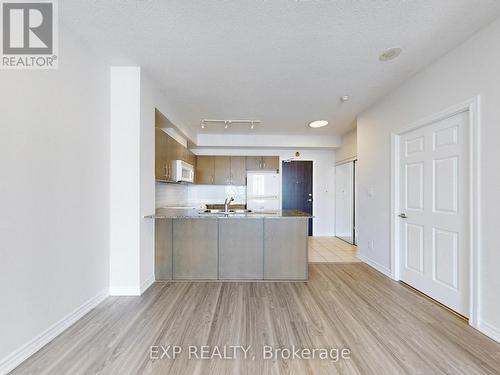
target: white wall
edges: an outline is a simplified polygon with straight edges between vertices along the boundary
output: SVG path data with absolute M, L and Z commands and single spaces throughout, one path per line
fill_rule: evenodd
M 227 147 L 230 145 L 234 147 L 279 148 L 295 148 L 299 149 L 306 148 L 318 148 L 329 149 L 341 146 L 341 137 L 333 135 L 295 135 L 289 134 L 285 136 L 281 135 L 256 134 L 252 135 L 246 134 L 220 134 L 202 133 L 197 135 L 196 143 L 198 147 Z M 266 126 L 264 124 L 258 126 Z M 313 132 L 315 130 L 309 129 Z
M 140 198 L 139 215 L 139 237 L 140 287 L 141 293 L 154 282 L 154 220 L 142 218 L 147 215 L 154 214 L 156 205 L 156 189 L 169 189 L 168 184 L 155 184 L 155 113 L 156 109 L 170 121 L 175 124 L 176 129 L 182 137 L 192 141 L 195 137 L 193 130 L 177 118 L 170 104 L 153 80 L 152 81 L 141 68 L 140 75 L 140 151 L 139 162 L 140 166 L 139 189 Z M 171 197 L 184 197 L 182 190 L 177 189 L 169 193 Z
M 109 70 L 76 39 L 62 24 L 60 30 L 60 61 L 58 71 L 0 71 L 0 197 L 1 214 L 0 219 L 0 372 L 35 347 L 31 340 L 94 297 L 107 295 L 109 271 Z M 13 353 L 12 362 L 6 363 L 3 359 Z M 30 343 L 24 350 L 18 351 L 22 345 Z
M 478 95 L 481 97 L 481 127 L 480 156 L 482 165 L 480 171 L 481 179 L 480 204 L 482 228 L 481 232 L 482 242 L 480 253 L 480 266 L 481 270 L 479 323 L 481 329 L 500 340 L 500 252 L 498 248 L 498 229 L 500 225 L 500 157 L 498 144 L 500 136 L 500 20 L 488 26 L 462 45 L 439 60 L 401 86 L 389 96 L 358 117 L 358 211 L 359 253 L 386 270 L 390 267 L 390 132 L 399 129 Z M 367 249 L 369 240 L 374 240 L 374 250 Z M 372 198 L 368 194 L 369 190 L 373 192 Z
M 140 173 L 142 173 L 140 161 L 141 132 L 140 125 L 140 102 L 141 98 L 140 81 L 140 67 L 112 67 L 110 75 L 110 112 L 111 136 L 110 145 L 110 294 L 115 295 L 140 295 L 140 278 L 139 261 L 140 239 Z
M 140 283 L 141 293 L 149 287 L 155 281 L 154 270 L 154 221 L 143 217 L 155 212 L 155 107 L 160 107 L 160 102 L 164 102 L 161 95 L 155 86 L 141 68 L 140 101 L 140 178 L 139 182 L 140 196 L 140 206 L 139 210 L 140 220 Z
M 280 176 L 281 174 L 281 161 L 292 157 L 296 160 L 313 160 L 313 214 L 315 217 L 313 220 L 313 234 L 316 236 L 333 236 L 335 227 L 335 172 L 334 168 L 335 164 L 335 150 L 330 149 L 326 150 L 302 149 L 293 150 L 285 149 L 274 149 L 242 148 L 238 149 L 226 148 L 197 148 L 191 151 L 198 155 L 247 155 L 280 156 Z M 300 157 L 295 157 L 296 150 L 300 152 Z
M 342 146 L 336 150 L 336 161 L 339 162 L 351 159 L 354 159 L 357 155 L 357 130 L 356 128 L 342 136 Z
M 111 227 L 110 292 L 114 295 L 139 295 L 154 282 L 154 221 L 143 217 L 154 213 L 156 196 L 155 179 L 155 108 L 171 119 L 171 110 L 164 96 L 141 68 L 132 67 L 111 67 L 111 74 Z M 181 133 L 188 138 L 193 136 L 188 128 L 176 123 Z M 179 192 L 175 190 L 173 197 Z M 162 195 L 168 197 L 168 192 Z

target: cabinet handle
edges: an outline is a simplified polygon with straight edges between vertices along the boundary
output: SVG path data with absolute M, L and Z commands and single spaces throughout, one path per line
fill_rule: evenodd
M 266 163 L 264 161 L 263 163 L 263 167 L 265 170 L 266 166 Z

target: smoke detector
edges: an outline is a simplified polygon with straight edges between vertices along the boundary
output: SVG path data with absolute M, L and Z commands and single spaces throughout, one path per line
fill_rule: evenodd
M 402 50 L 401 48 L 397 47 L 392 47 L 394 48 L 390 48 L 385 51 L 379 56 L 379 60 L 384 62 L 392 60 L 396 58 L 401 54 Z

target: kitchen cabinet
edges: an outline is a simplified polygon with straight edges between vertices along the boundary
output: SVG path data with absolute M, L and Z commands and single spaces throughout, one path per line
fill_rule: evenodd
M 208 219 L 206 220 L 194 218 L 195 219 L 177 219 L 173 221 L 173 275 L 174 279 L 218 279 L 218 219 Z
M 156 179 L 160 180 L 164 180 L 168 179 L 167 167 L 168 161 L 168 140 L 169 136 L 162 131 L 161 129 L 155 128 L 155 175 Z
M 257 170 L 261 169 L 262 162 L 262 158 L 259 156 L 247 156 L 246 159 L 246 169 L 249 170 Z
M 172 169 L 172 160 L 175 160 L 177 155 L 177 148 L 179 144 L 179 143 L 169 136 L 167 135 L 167 160 L 166 170 L 167 180 L 172 180 L 173 176 Z
M 230 163 L 231 173 L 230 171 L 231 184 L 241 186 L 246 185 L 246 157 L 242 156 L 230 156 Z
M 157 180 L 166 181 L 172 181 L 172 160 L 182 160 L 194 165 L 196 164 L 196 156 L 189 150 L 159 128 L 155 128 L 155 176 Z
M 264 221 L 264 279 L 277 280 L 305 280 L 308 278 L 307 245 L 308 247 L 307 236 L 303 234 L 308 232 L 308 218 L 300 218 L 292 220 L 288 218 L 269 218 Z
M 257 219 L 240 219 L 231 218 L 227 219 L 219 219 L 219 279 L 263 279 L 263 220 Z
M 294 211 L 289 213 L 285 212 L 278 216 L 274 214 L 234 216 L 195 214 L 191 217 L 160 209 L 155 220 L 155 275 L 157 280 L 215 279 L 226 280 L 288 280 L 302 281 L 308 279 L 308 242 L 307 232 L 308 215 Z
M 246 184 L 246 158 L 242 156 L 198 156 L 196 162 L 197 180 L 195 181 L 199 184 L 230 185 L 238 185 L 242 186 Z
M 246 170 L 279 170 L 279 156 L 246 156 Z
M 173 234 L 172 226 L 173 224 L 172 219 L 155 219 L 155 276 L 156 280 L 168 280 L 172 279 L 172 232 Z
M 215 156 L 214 165 L 215 165 L 214 184 L 217 185 L 246 185 L 246 168 L 245 157 L 235 156 Z
M 269 170 L 278 170 L 279 168 L 279 157 L 277 156 L 263 156 L 262 159 L 262 169 Z
M 197 157 L 191 152 L 188 153 L 187 162 L 195 167 L 196 170 L 197 161 Z
M 201 184 L 228 185 L 233 185 L 242 186 L 246 185 L 246 172 L 250 170 L 269 170 L 277 171 L 279 168 L 279 156 L 274 156 L 196 156 L 196 170 L 197 176 L 196 183 Z
M 212 156 L 198 156 L 196 164 L 196 180 L 197 184 L 214 184 L 215 174 L 215 158 Z
M 229 156 L 214 156 L 214 163 L 215 167 L 214 182 L 215 185 L 227 185 L 231 184 L 231 161 Z
M 182 160 L 186 162 L 188 162 L 189 155 L 190 151 L 185 147 L 178 143 L 177 155 L 178 156 L 177 158 L 178 160 Z

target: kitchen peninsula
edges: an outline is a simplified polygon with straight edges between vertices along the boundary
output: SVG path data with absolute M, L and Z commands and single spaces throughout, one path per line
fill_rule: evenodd
M 158 208 L 155 214 L 147 217 L 155 220 L 155 275 L 157 280 L 279 280 L 302 281 L 308 279 L 307 259 L 307 233 L 309 214 L 293 210 L 284 210 L 254 213 L 245 211 L 226 213 L 194 210 L 166 209 Z

